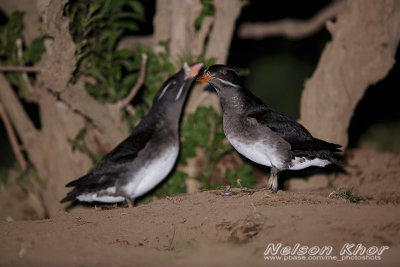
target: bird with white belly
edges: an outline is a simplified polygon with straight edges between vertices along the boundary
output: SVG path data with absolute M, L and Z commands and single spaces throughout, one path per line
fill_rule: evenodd
M 66 185 L 68 187 L 74 187 L 61 202 L 76 200 L 86 202 L 92 202 L 115 203 L 129 200 L 133 203 L 135 199 L 145 194 L 157 186 L 161 181 L 165 179 L 174 166 L 179 153 L 179 122 L 186 97 L 191 86 L 203 64 L 199 63 L 189 67 L 186 63 L 181 70 L 164 82 L 154 98 L 152 106 L 148 113 L 140 122 L 130 135 L 102 159 L 92 172 Z
M 275 193 L 278 191 L 278 173 L 283 170 L 298 170 L 313 166 L 323 167 L 329 164 L 338 164 L 339 162 L 333 152 L 340 152 L 340 145 L 331 143 L 315 138 L 300 124 L 286 116 L 268 107 L 248 90 L 243 85 L 240 81 L 237 72 L 225 65 L 213 65 L 204 71 L 203 75 L 198 77 L 197 81 L 204 82 L 208 82 L 216 91 L 219 97 L 223 113 L 223 129 L 227 138 L 235 149 L 241 154 L 247 158 L 259 164 L 266 166 L 271 167 L 271 174 L 268 183 L 268 189 Z

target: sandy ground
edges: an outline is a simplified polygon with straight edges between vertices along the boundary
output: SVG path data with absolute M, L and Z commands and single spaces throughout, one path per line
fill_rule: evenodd
M 11 220 L 6 206 L 0 213 L 2 220 L 0 224 L 0 266 L 104 266 L 108 265 L 121 266 L 145 265 L 150 266 L 247 266 L 319 266 L 323 264 L 330 266 L 400 266 L 400 155 L 361 150 L 349 153 L 346 173 L 336 175 L 327 188 L 302 192 L 280 191 L 274 195 L 259 192 L 252 195 L 244 194 L 235 189 L 232 196 L 221 196 L 209 191 L 189 195 L 185 194 L 153 201 L 149 204 L 131 208 L 116 208 L 107 210 L 95 209 L 70 213 L 62 211 L 54 218 L 43 220 Z M 337 260 L 308 258 L 304 260 L 264 259 L 264 252 L 269 244 L 295 247 L 296 242 L 303 246 L 332 246 L 331 256 L 337 256 Z M 340 251 L 346 243 L 371 247 L 387 247 L 378 258 L 371 260 L 341 260 Z M 363 198 L 359 203 L 348 203 L 343 200 L 327 198 L 332 189 L 342 186 L 351 188 Z M 7 201 L 0 199 L 4 206 Z

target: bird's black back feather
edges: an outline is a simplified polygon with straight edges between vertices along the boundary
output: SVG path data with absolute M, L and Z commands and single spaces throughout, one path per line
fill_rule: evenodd
M 340 145 L 327 142 L 314 137 L 300 124 L 294 120 L 268 107 L 252 94 L 251 92 L 244 88 L 247 100 L 247 102 L 251 102 L 247 111 L 246 116 L 257 120 L 257 122 L 268 127 L 291 145 L 292 150 L 302 150 L 306 151 L 321 150 L 325 150 L 333 152 L 340 152 Z
M 135 129 L 133 133 L 116 147 L 111 152 L 105 156 L 92 172 L 82 177 L 67 184 L 66 187 L 77 187 L 69 193 L 75 192 L 75 196 L 79 195 L 79 193 L 86 192 L 96 191 L 100 189 L 104 189 L 110 186 L 127 170 L 124 164 L 133 160 L 138 156 L 139 151 L 143 149 L 154 134 L 156 130 L 156 127 L 147 127 L 151 122 L 144 118 L 139 125 Z

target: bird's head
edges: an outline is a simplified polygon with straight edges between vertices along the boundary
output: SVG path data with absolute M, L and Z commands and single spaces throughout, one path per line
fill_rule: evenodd
M 240 88 L 241 85 L 238 73 L 233 69 L 225 65 L 217 64 L 211 66 L 205 70 L 203 74 L 197 78 L 197 81 L 202 82 L 209 82 L 217 91 L 222 90 L 226 88 Z
M 174 102 L 186 100 L 185 99 L 188 91 L 197 76 L 203 65 L 203 63 L 198 63 L 191 66 L 188 66 L 186 62 L 185 62 L 181 70 L 172 76 L 167 80 L 163 84 L 157 93 L 154 99 L 155 102 Z

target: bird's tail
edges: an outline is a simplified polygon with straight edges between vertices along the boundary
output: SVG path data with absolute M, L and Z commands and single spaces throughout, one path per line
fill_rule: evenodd
M 293 157 L 304 157 L 311 160 L 316 158 L 320 159 L 327 160 L 331 163 L 337 165 L 342 166 L 343 164 L 338 155 L 331 152 L 332 151 L 326 150 L 311 150 L 313 151 L 307 150 L 292 150 L 291 152 Z
M 327 150 L 331 152 L 341 152 L 340 148 L 343 146 L 336 144 L 327 142 L 317 138 L 314 138 L 312 142 L 315 147 L 315 150 Z
M 73 189 L 73 190 L 66 194 L 68 195 L 61 200 L 60 199 L 60 203 L 64 203 L 70 201 L 75 200 L 77 196 L 79 196 L 82 192 L 76 188 Z

